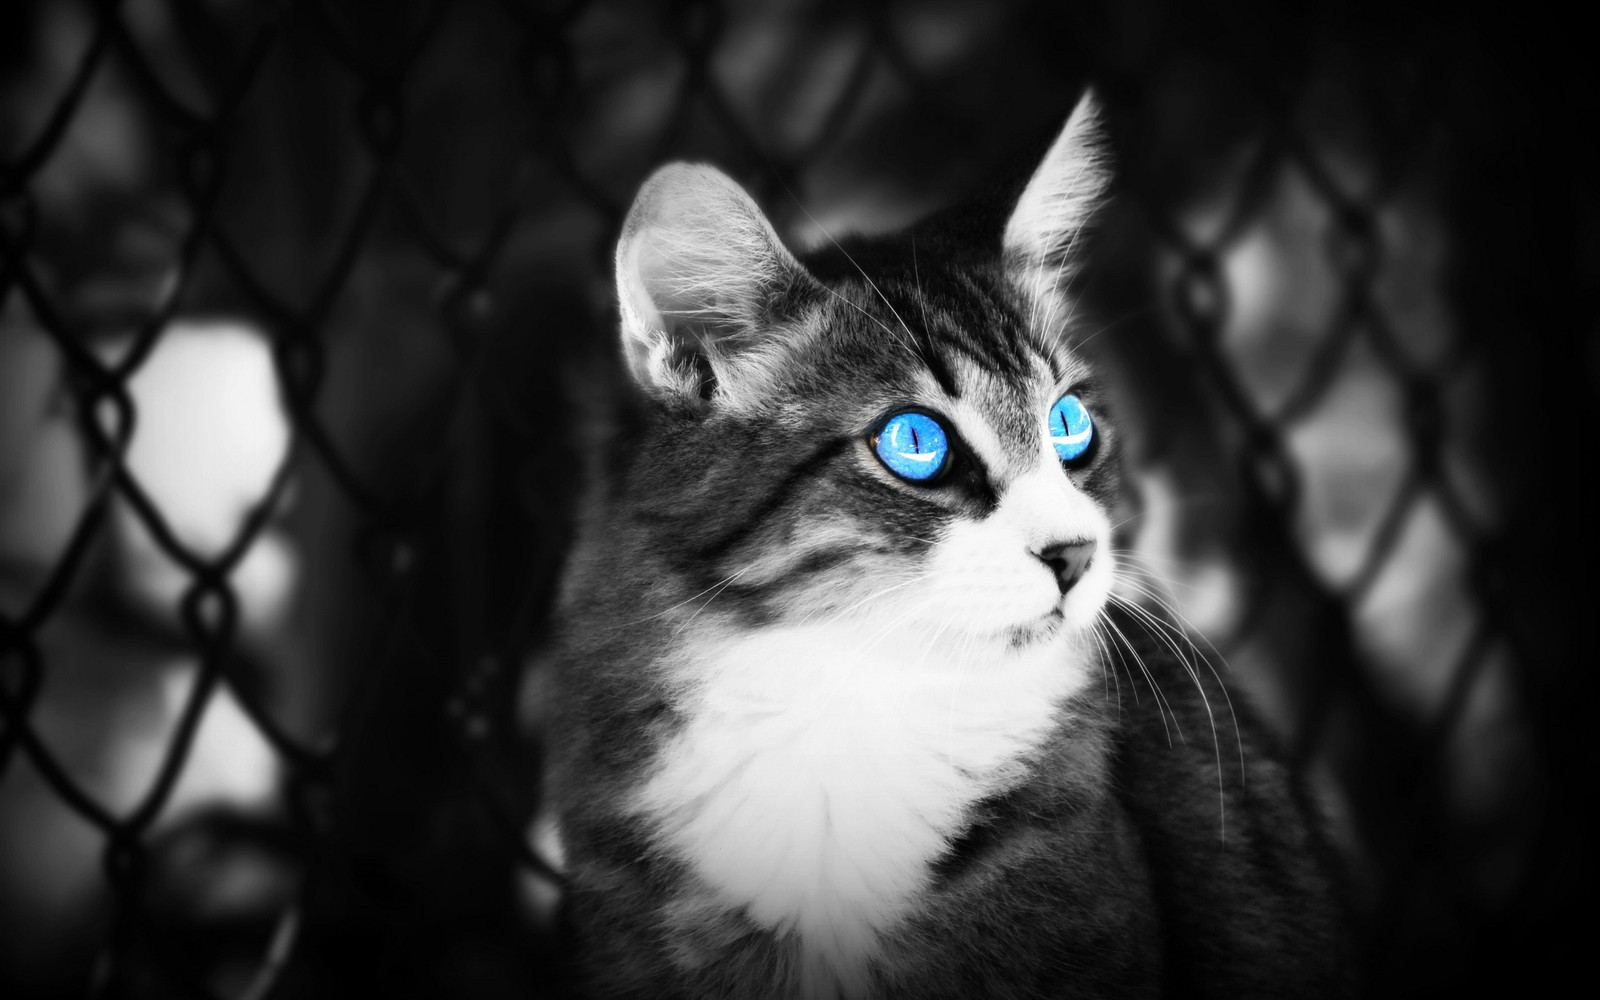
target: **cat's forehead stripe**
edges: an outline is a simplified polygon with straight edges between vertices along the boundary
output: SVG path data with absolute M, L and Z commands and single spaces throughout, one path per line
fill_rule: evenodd
M 1011 336 L 1013 326 L 1008 316 L 987 298 L 963 298 L 965 308 L 934 314 L 933 331 L 946 348 L 970 358 L 983 368 L 996 373 L 1020 371 L 1021 353 Z
M 932 342 L 931 335 L 925 331 L 917 339 L 917 343 L 923 363 L 943 391 L 952 398 L 959 398 L 961 394 L 960 386 L 950 369 L 945 363 L 942 354 Z
M 933 324 L 927 323 L 928 311 L 924 309 L 907 314 L 913 303 L 901 296 L 902 301 L 897 305 L 890 302 L 876 286 L 855 287 L 851 286 L 835 293 L 837 308 L 847 313 L 853 312 L 870 321 L 887 340 L 889 345 L 903 348 L 915 362 L 933 378 L 941 392 L 951 398 L 959 398 L 962 390 L 945 359 L 941 344 L 936 342 Z
M 988 471 L 991 479 L 1000 480 L 1008 478 L 1002 474 L 1010 465 L 1005 446 L 996 430 L 980 409 L 967 400 L 957 400 L 949 406 L 950 415 L 956 423 L 962 437 Z
M 962 348 L 970 353 L 985 352 L 993 370 L 1021 372 L 1025 370 L 1024 345 L 1017 341 L 1027 341 L 1026 333 L 1018 334 L 1027 326 L 992 286 L 978 281 L 976 277 L 962 270 L 954 271 L 955 282 L 965 293 L 963 300 L 968 306 L 963 315 L 957 316 L 953 332 Z
M 988 394 L 990 402 L 986 409 L 990 420 L 1007 449 L 1009 463 L 1006 476 L 1020 475 L 1034 468 L 1040 460 L 1041 446 L 1047 435 L 1047 414 L 1052 401 L 1052 378 L 1047 368 L 1031 358 L 1026 375 L 1012 379 L 992 379 Z
M 1085 367 L 1048 328 L 1049 315 L 1020 312 L 1003 290 L 961 269 L 951 273 L 951 286 L 959 289 L 959 295 L 940 299 L 938 305 L 930 305 L 919 287 L 915 296 L 906 289 L 900 289 L 906 305 L 898 307 L 903 311 L 917 302 L 916 319 L 947 353 L 964 355 L 989 372 L 1026 377 L 1035 373 L 1040 362 L 1050 381 L 1063 385 L 1087 376 Z

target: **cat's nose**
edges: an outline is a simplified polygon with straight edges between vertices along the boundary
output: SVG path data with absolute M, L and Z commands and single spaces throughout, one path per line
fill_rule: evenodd
M 1064 595 L 1080 579 L 1091 565 L 1096 543 L 1092 540 L 1079 540 L 1047 546 L 1038 552 L 1037 556 L 1054 574 L 1060 593 Z

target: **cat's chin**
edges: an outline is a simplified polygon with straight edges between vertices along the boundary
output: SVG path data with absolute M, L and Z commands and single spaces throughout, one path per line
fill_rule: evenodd
M 1000 634 L 1007 648 L 1018 651 L 1037 648 L 1071 636 L 1083 636 L 1092 632 L 1106 602 L 1102 596 L 1076 592 L 1036 617 L 1001 630 Z M 1103 589 L 1103 581 L 1095 579 L 1082 589 L 1086 590 Z
M 1038 618 L 1003 630 L 1001 636 L 1009 649 L 1020 650 L 1030 649 L 1049 642 L 1061 636 L 1067 630 L 1065 615 L 1061 607 L 1057 606 Z

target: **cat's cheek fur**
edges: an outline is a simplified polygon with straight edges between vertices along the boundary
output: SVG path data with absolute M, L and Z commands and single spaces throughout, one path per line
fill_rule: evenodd
M 1082 630 L 1092 625 L 1110 594 L 1113 571 L 1108 542 L 1111 528 L 1104 512 L 1051 461 L 1010 483 L 998 508 L 981 520 L 955 519 L 933 547 L 928 566 L 926 592 L 903 598 L 918 618 L 947 631 L 953 640 L 972 634 L 988 636 L 1040 624 L 1058 609 L 1068 630 Z M 1063 596 L 1052 574 L 1037 554 L 1055 544 L 1087 541 L 1097 548 L 1086 574 Z

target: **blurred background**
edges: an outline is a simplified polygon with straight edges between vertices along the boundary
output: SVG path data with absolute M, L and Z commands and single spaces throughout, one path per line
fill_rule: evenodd
M 636 185 L 668 158 L 709 160 L 748 185 L 792 241 L 892 229 L 971 195 L 1016 190 L 1090 81 L 1102 96 L 1119 178 L 1080 286 L 1135 427 L 1136 564 L 1215 647 L 1210 659 L 1261 706 L 1324 805 L 1351 858 L 1369 996 L 1528 992 L 1574 971 L 1592 930 L 1595 654 L 1577 643 L 1590 612 L 1600 231 L 1595 63 L 1573 27 L 1487 7 L 1287 2 L 953 2 L 381 0 L 11 0 L 0 8 L 0 996 L 17 997 L 560 996 L 559 959 L 544 928 L 555 886 L 523 834 L 538 799 L 538 742 L 517 732 L 520 665 L 542 635 L 595 419 L 618 390 L 608 258 Z

